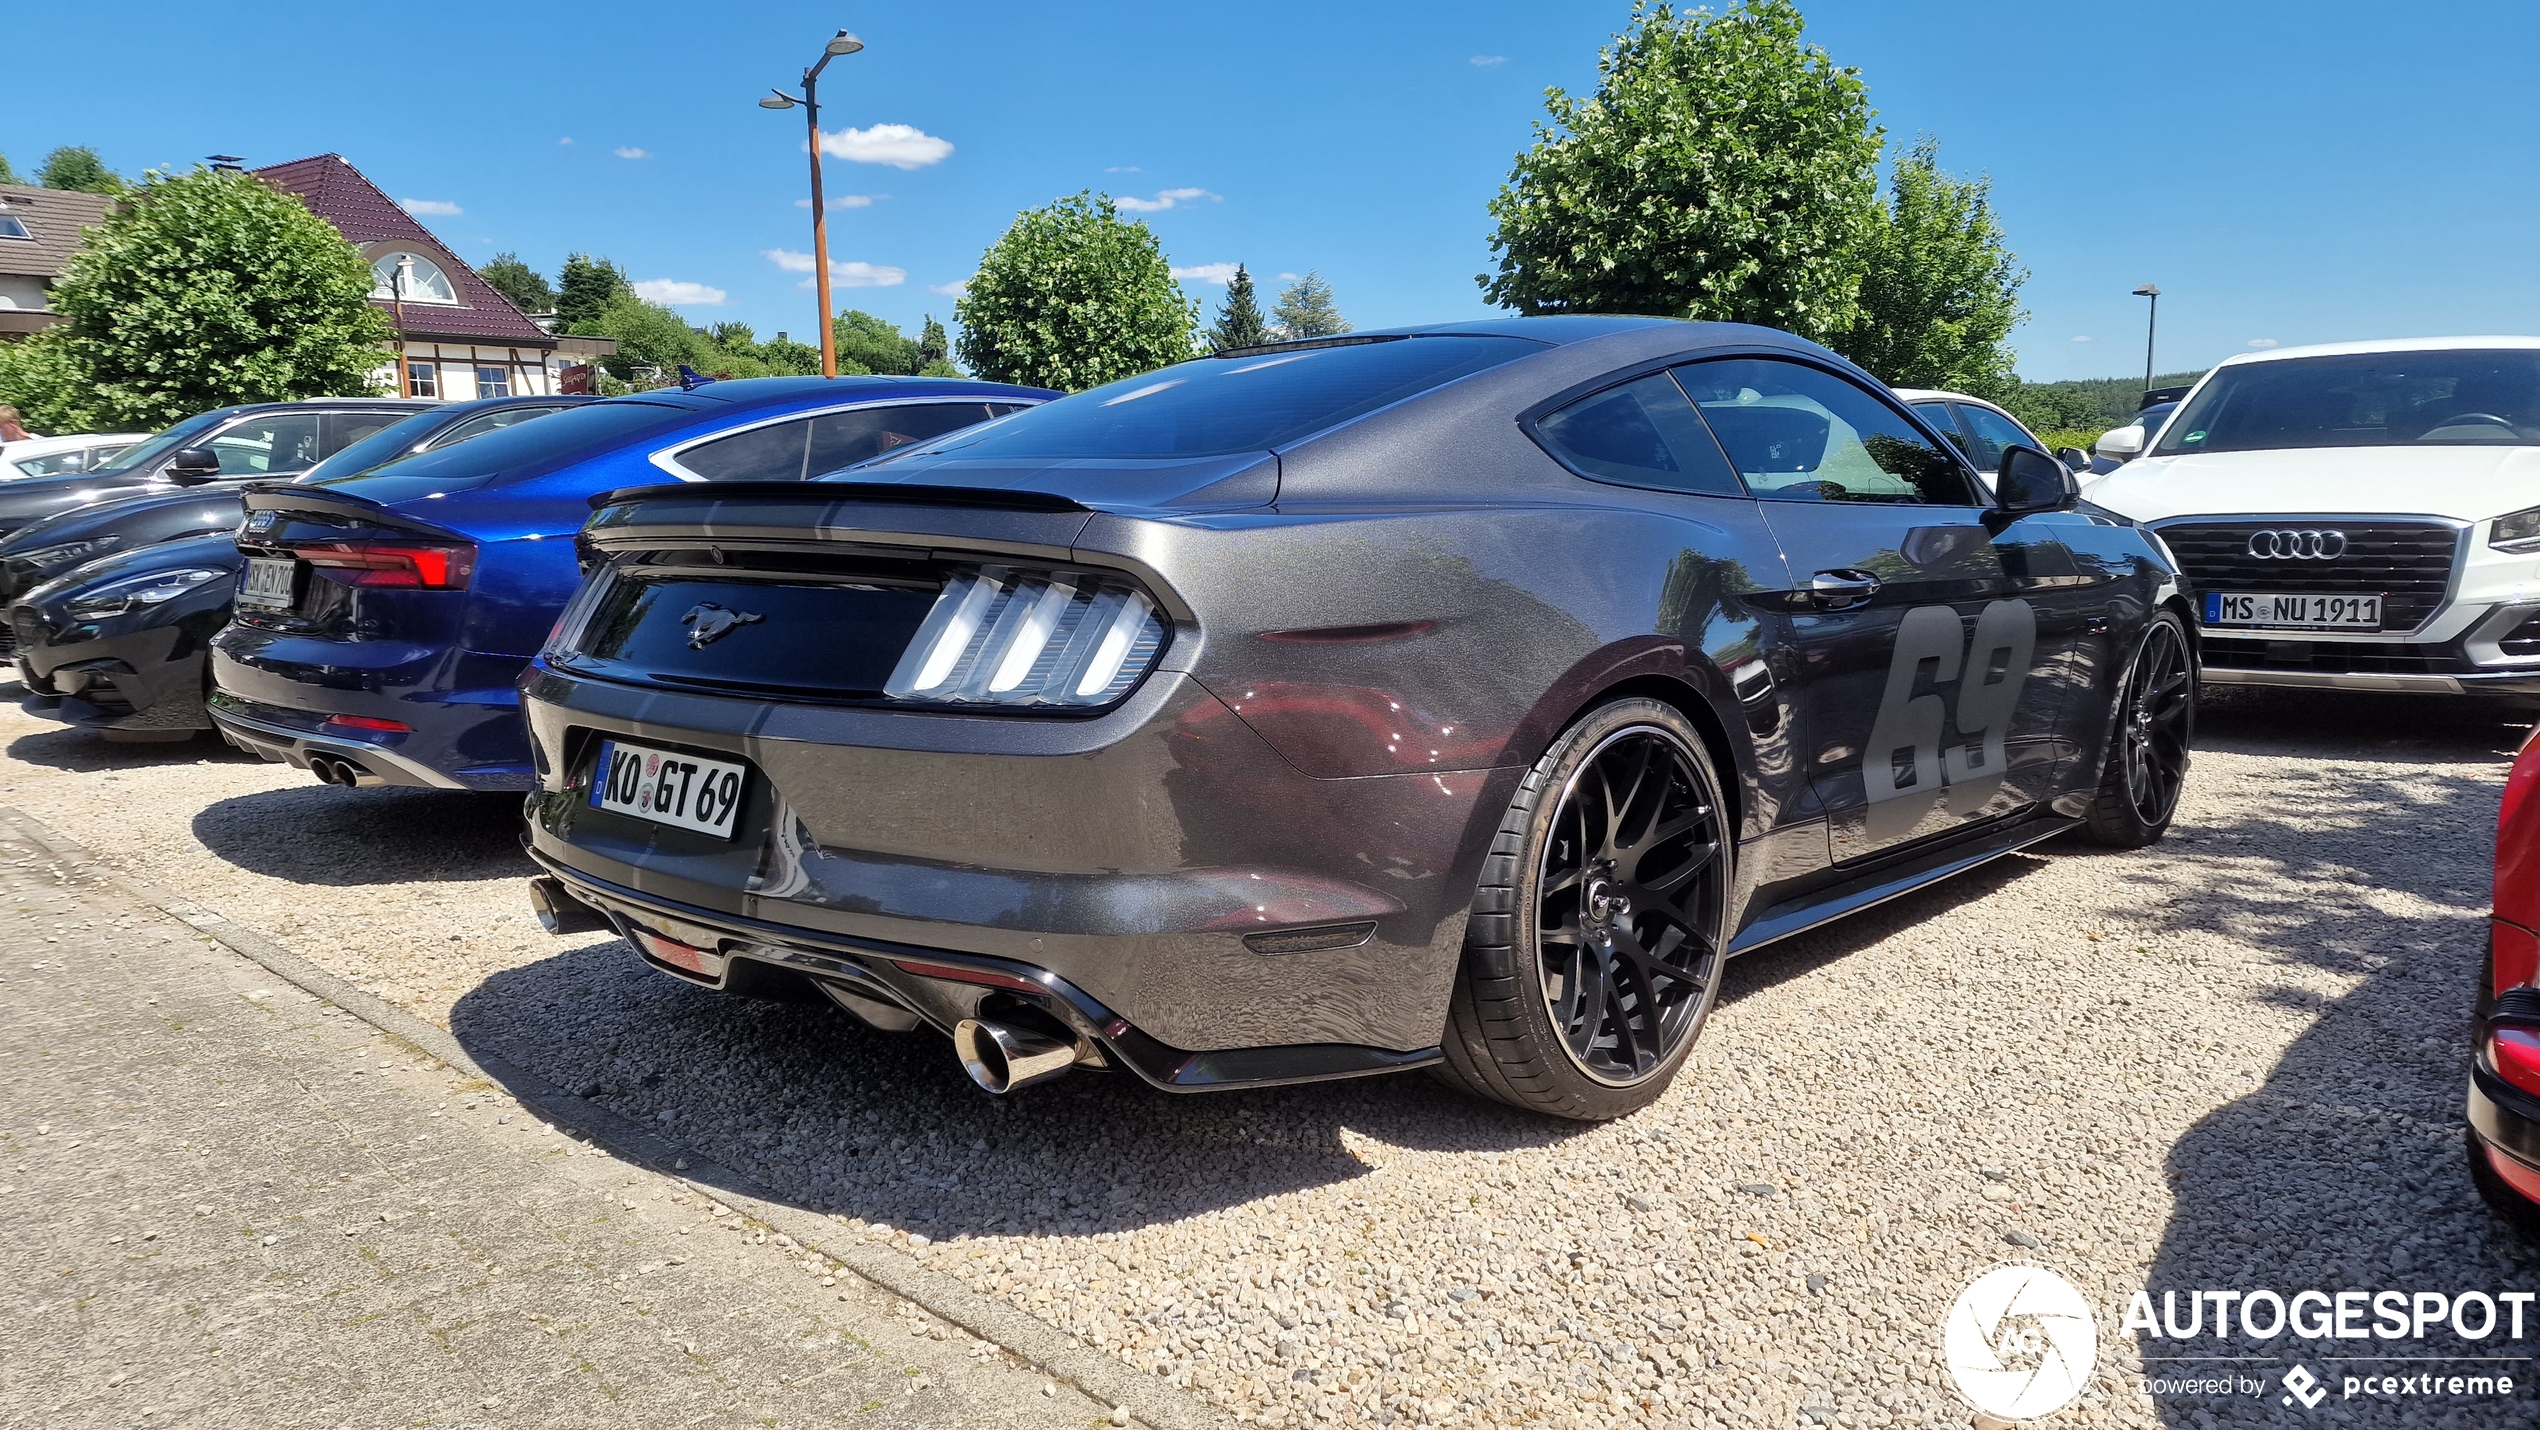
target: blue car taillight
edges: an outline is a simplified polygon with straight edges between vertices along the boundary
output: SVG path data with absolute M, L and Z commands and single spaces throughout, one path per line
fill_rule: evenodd
M 1163 646 L 1167 626 L 1153 599 L 1123 576 L 1094 571 L 985 565 L 955 569 L 885 685 L 886 697 L 911 702 L 989 706 L 1086 708 L 1107 705 L 1124 695 L 1152 666 Z
M 470 544 L 422 544 L 407 542 L 342 542 L 300 546 L 293 553 L 329 578 L 350 586 L 454 590 L 468 587 L 478 550 Z

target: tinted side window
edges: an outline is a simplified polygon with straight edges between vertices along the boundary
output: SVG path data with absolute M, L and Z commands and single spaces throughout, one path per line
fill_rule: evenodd
M 746 480 L 801 480 L 805 475 L 806 446 L 813 421 L 805 418 L 751 429 L 688 448 L 674 459 L 680 466 L 709 481 Z
M 1998 470 L 2004 449 L 2012 444 L 2038 446 L 2038 440 L 2009 419 L 1986 408 L 1966 403 L 1960 410 L 1974 438 L 1974 447 L 1971 454 L 1981 471 L 1990 472 Z
M 320 455 L 320 417 L 316 413 L 296 413 L 252 418 L 229 427 L 208 444 L 219 461 L 221 476 L 255 476 L 297 473 L 315 464 Z
M 1969 451 L 1967 438 L 1957 420 L 1951 405 L 1943 402 L 1924 402 L 1912 404 L 1914 411 L 1928 422 L 1946 438 L 1964 452 Z
M 1584 398 L 1536 422 L 1536 432 L 1557 457 L 1586 476 L 1619 484 L 1714 495 L 1744 495 L 1737 480 L 1676 382 L 1663 371 Z
M 991 414 L 985 403 L 935 403 L 875 407 L 824 415 L 813 419 L 806 468 L 809 475 L 822 475 L 912 443 L 923 441 L 987 420 Z
M 1677 373 L 1752 494 L 1776 500 L 1874 502 L 1964 506 L 1976 504 L 1959 461 L 1932 443 L 1894 409 L 1844 379 L 1798 364 L 1766 359 L 1732 359 L 1689 365 Z
M 352 412 L 328 415 L 323 425 L 323 457 L 332 456 L 345 448 L 405 419 L 408 414 L 393 412 Z

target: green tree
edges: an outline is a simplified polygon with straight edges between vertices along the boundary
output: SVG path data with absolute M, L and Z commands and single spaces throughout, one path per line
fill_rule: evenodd
M 1279 339 L 1292 341 L 1350 333 L 1352 326 L 1339 312 L 1334 302 L 1331 286 L 1318 272 L 1311 270 L 1283 290 L 1270 316 Z
M 568 256 L 560 272 L 555 310 L 559 321 L 569 328 L 578 331 L 581 324 L 597 320 L 600 314 L 622 296 L 631 295 L 631 287 L 622 268 L 605 258 L 596 259 L 586 253 L 576 253 Z
M 793 340 L 781 332 L 778 337 L 758 345 L 757 351 L 772 373 L 783 375 L 817 375 L 821 372 L 820 352 L 816 346 Z
M 1939 170 L 1937 141 L 1926 135 L 1895 163 L 1886 215 L 1868 249 L 1860 296 L 1861 317 L 1832 346 L 1892 385 L 1956 390 L 1998 399 L 2016 386 L 2009 334 L 2026 316 L 2017 298 L 2027 274 L 2007 248 L 2004 234 L 1989 201 L 1989 180 L 1957 180 Z
M 918 347 L 918 357 L 920 370 L 940 364 L 948 363 L 950 354 L 949 340 L 944 326 L 931 313 L 924 316 Z
M 544 276 L 522 261 L 516 253 L 507 251 L 498 254 L 491 260 L 477 269 L 480 276 L 526 315 L 556 312 L 557 295 Z
M 111 429 L 110 421 L 88 379 L 87 369 L 75 354 L 69 329 L 57 325 L 16 342 L 0 342 L 0 404 L 19 408 L 22 424 L 32 433 L 54 435 Z
M 1078 391 L 1189 358 L 1199 317 L 1197 305 L 1185 297 L 1154 234 L 1143 223 L 1121 220 L 1112 199 L 1087 191 L 1022 213 L 986 254 L 956 306 L 960 357 L 973 373 L 985 379 Z
M 50 152 L 38 176 L 38 183 L 45 188 L 79 191 L 105 195 L 121 194 L 127 187 L 125 181 L 108 168 L 93 149 L 83 146 L 63 146 Z
M 573 335 L 610 337 L 618 340 L 618 352 L 599 360 L 605 371 L 624 382 L 640 378 L 639 369 L 652 369 L 657 381 L 677 381 L 677 367 L 684 363 L 704 372 L 713 362 L 711 344 L 669 307 L 640 299 L 628 288 L 617 293 L 595 316 L 570 326 Z
M 5 154 L 0 154 L 0 184 L 11 185 L 20 185 L 21 181 L 8 161 Z
M 895 324 L 864 311 L 851 309 L 838 314 L 832 330 L 843 373 L 851 363 L 858 372 L 904 376 L 916 374 L 923 365 L 919 343 L 904 336 Z
M 48 379 L 73 385 L 69 392 L 0 391 L 0 400 L 45 413 L 78 409 L 86 426 L 160 427 L 201 410 L 233 403 L 368 393 L 392 335 L 387 317 L 369 301 L 372 271 L 335 228 L 298 201 L 243 174 L 197 170 L 182 176 L 153 175 L 84 239 L 52 290 L 52 304 L 67 320 L 38 352 L 10 363 L 8 382 Z
M 1876 171 L 1882 141 L 1856 70 L 1835 66 L 1822 48 L 1802 43 L 1803 19 L 1789 0 L 1743 0 L 1716 16 L 1637 0 L 1630 28 L 1600 54 L 1598 90 L 1584 101 L 1552 88 L 1532 149 L 1517 157 L 1508 183 L 1490 203 L 1499 272 L 1477 278 L 1491 301 L 1526 313 L 1609 312 L 1761 323 L 1824 339 L 1848 330 L 1857 316 L 1862 252 L 1880 223 Z
M 1245 267 L 1239 263 L 1237 272 L 1230 282 L 1215 323 L 1208 336 L 1213 347 L 1220 351 L 1255 346 L 1268 340 L 1268 330 L 1256 296 L 1254 283 Z

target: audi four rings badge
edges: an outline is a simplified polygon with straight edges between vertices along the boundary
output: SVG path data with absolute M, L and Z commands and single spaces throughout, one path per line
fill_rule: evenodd
M 2260 530 L 2249 536 L 2247 553 L 2250 557 L 2263 560 L 2333 560 L 2345 553 L 2348 537 L 2340 530 Z

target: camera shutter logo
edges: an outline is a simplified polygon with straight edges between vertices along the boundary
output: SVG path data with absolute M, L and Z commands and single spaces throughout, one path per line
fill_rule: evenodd
M 2254 560 L 2333 560 L 2343 555 L 2347 549 L 2348 539 L 2343 531 L 2270 529 L 2253 532 L 2246 545 L 2247 554 Z
M 2085 1297 L 2069 1280 L 2045 1268 L 2005 1263 L 1977 1276 L 1962 1289 L 1950 1307 L 1942 1334 L 1943 1359 L 1955 1387 L 1971 1406 L 1983 1414 L 2003 1420 L 2031 1420 L 2055 1413 L 2078 1396 L 2095 1367 L 2097 1344 L 2095 1321 Z

